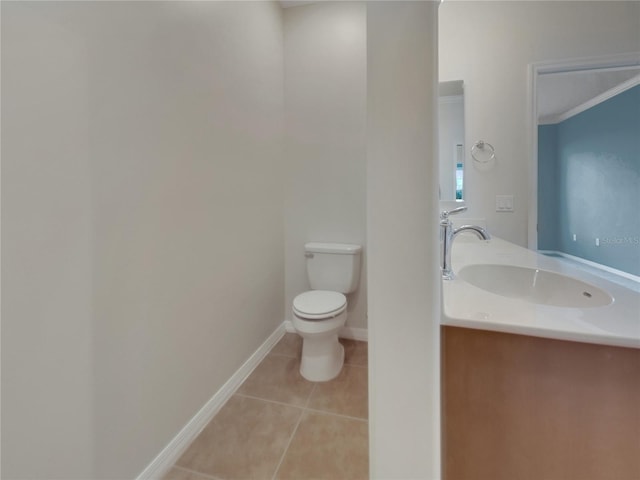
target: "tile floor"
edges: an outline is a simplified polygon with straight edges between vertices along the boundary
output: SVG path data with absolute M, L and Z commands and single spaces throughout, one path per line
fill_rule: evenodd
M 367 343 L 341 339 L 345 349 L 345 366 L 337 378 L 328 382 L 308 382 L 298 372 L 302 339 L 296 334 L 287 333 L 265 358 L 195 440 L 166 476 L 164 480 L 308 480 L 312 479 L 343 480 L 368 479 L 368 416 Z

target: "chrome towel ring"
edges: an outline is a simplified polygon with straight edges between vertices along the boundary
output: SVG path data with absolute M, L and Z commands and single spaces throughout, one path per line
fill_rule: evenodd
M 495 150 L 493 146 L 487 142 L 479 139 L 471 148 L 471 152 L 472 158 L 476 161 L 480 163 L 487 163 L 495 159 Z

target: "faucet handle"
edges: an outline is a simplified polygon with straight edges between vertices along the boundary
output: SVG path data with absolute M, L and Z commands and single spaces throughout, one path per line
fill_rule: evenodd
M 449 211 L 445 210 L 441 211 L 440 218 L 443 220 L 447 220 L 449 216 L 455 214 L 463 212 L 467 210 L 467 206 L 461 206 Z

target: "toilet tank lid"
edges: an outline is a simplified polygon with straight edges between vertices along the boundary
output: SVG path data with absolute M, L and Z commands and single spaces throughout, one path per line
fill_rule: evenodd
M 334 243 L 311 242 L 305 244 L 305 252 L 312 253 L 326 253 L 341 254 L 352 255 L 360 253 L 362 246 L 356 244 Z

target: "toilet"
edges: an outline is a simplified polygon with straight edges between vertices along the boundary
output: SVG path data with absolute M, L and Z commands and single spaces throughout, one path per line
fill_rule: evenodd
M 311 242 L 304 245 L 308 278 L 312 290 L 297 295 L 293 301 L 293 326 L 303 340 L 300 374 L 306 379 L 312 381 L 327 381 L 336 377 L 341 371 L 344 361 L 344 349 L 338 340 L 338 332 L 345 324 L 347 317 L 347 294 L 354 292 L 358 287 L 360 272 L 361 246 L 352 244 Z

